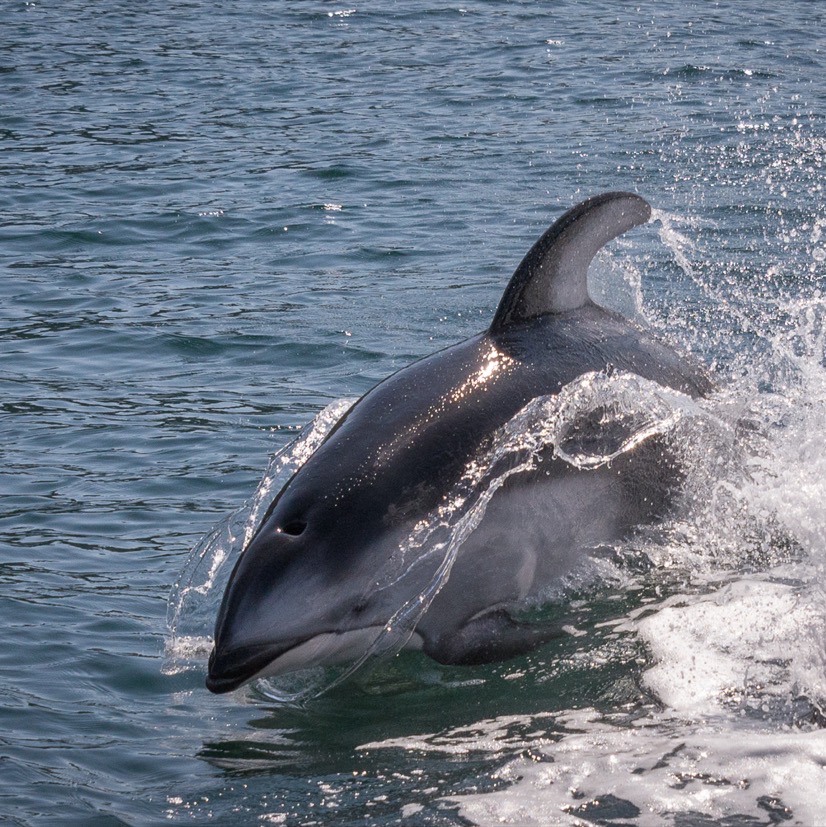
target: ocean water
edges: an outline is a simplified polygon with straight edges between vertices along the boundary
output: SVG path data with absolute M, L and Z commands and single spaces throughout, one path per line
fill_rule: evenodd
M 0 29 L 0 453 L 0 666 L 0 818 L 11 824 L 491 825 L 495 824 L 752 825 L 818 823 L 826 802 L 826 482 L 826 297 L 826 211 L 822 206 L 826 151 L 826 11 L 816 2 L 781 0 L 760 11 L 745 3 L 470 2 L 448 6 L 419 0 L 350 6 L 336 2 L 143 3 L 9 0 Z M 555 596 L 573 613 L 570 635 L 511 663 L 451 670 L 409 653 L 336 683 L 317 673 L 215 697 L 202 687 L 212 614 L 218 596 L 219 552 L 238 553 L 226 535 L 201 542 L 226 515 L 251 502 L 273 453 L 297 462 L 292 441 L 309 422 L 322 434 L 342 406 L 400 366 L 485 328 L 513 269 L 538 235 L 569 205 L 609 188 L 637 191 L 657 209 L 657 220 L 613 244 L 592 268 L 592 292 L 708 366 L 719 390 L 696 406 L 640 395 L 645 423 L 682 446 L 688 470 L 684 498 L 667 521 L 617 550 L 615 558 Z M 630 404 L 627 386 L 601 389 Z M 542 421 L 522 425 L 542 440 Z

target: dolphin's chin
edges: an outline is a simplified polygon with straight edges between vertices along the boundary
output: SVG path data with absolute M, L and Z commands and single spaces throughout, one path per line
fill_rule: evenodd
M 274 677 L 313 667 L 339 665 L 356 661 L 368 653 L 383 630 L 384 626 L 371 626 L 365 628 L 340 632 L 325 632 L 287 647 L 277 645 L 248 647 L 218 656 L 214 648 L 209 660 L 209 671 L 205 682 L 207 689 L 217 694 L 230 692 L 249 682 L 263 678 Z M 423 640 L 415 631 L 405 645 L 406 649 L 422 649 Z
M 259 645 L 237 647 L 230 649 L 215 646 L 210 655 L 208 665 L 208 672 L 205 682 L 207 689 L 216 694 L 221 694 L 233 691 L 252 679 L 291 646 Z
M 243 685 L 248 679 L 242 678 L 238 678 L 215 676 L 209 673 L 204 681 L 207 689 L 215 694 L 223 694 L 233 691 Z

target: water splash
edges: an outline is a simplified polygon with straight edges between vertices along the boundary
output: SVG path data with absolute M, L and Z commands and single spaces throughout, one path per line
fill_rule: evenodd
M 553 719 L 553 725 L 565 731 L 535 753 L 509 761 L 497 774 L 501 790 L 451 798 L 462 814 L 477 824 L 615 821 L 638 825 L 668 823 L 817 823 L 820 817 L 823 768 L 826 763 L 826 596 L 824 592 L 826 552 L 826 459 L 823 426 L 826 416 L 826 371 L 824 367 L 824 305 L 816 294 L 784 308 L 790 323 L 761 330 L 763 359 L 702 404 L 713 416 L 684 419 L 675 436 L 688 439 L 686 493 L 681 509 L 658 532 L 640 539 L 655 568 L 645 576 L 656 589 L 624 617 L 608 622 L 615 635 L 631 635 L 648 652 L 639 675 L 639 701 L 626 707 L 562 712 Z M 406 739 L 405 750 L 423 750 L 414 737 Z M 466 725 L 464 731 L 476 734 L 477 725 Z

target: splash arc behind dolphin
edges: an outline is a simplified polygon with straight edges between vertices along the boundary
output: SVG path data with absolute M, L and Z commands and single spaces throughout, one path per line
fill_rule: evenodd
M 339 421 L 319 447 L 276 496 L 231 574 L 219 611 L 206 686 L 213 692 L 228 692 L 253 679 L 317 665 L 354 661 L 368 651 L 400 607 L 429 588 L 436 564 L 422 546 L 414 560 L 400 553 L 418 524 L 435 510 L 499 430 L 534 399 L 556 394 L 583 375 L 608 369 L 627 372 L 697 398 L 711 390 L 706 375 L 644 329 L 593 303 L 587 292 L 587 270 L 594 255 L 610 240 L 651 218 L 650 205 L 634 193 L 610 192 L 588 199 L 569 210 L 538 239 L 512 276 L 488 330 L 398 371 L 365 394 Z M 661 515 L 674 465 L 657 447 L 643 445 L 608 466 L 584 471 L 551 454 L 533 471 L 513 474 L 491 498 L 483 518 L 464 541 L 448 577 L 409 631 L 407 644 L 446 664 L 471 664 L 501 660 L 532 649 L 550 637 L 549 630 L 516 622 L 509 610 L 564 576 L 589 549 L 623 538 L 637 526 Z

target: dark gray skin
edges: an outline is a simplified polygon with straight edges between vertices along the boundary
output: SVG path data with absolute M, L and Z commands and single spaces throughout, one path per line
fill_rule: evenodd
M 356 660 L 366 652 L 393 613 L 427 586 L 440 562 L 419 548 L 420 560 L 402 556 L 400 547 L 420 520 L 433 513 L 498 430 L 533 399 L 553 394 L 584 373 L 612 369 L 629 372 L 696 397 L 711 390 L 705 375 L 647 332 L 591 302 L 587 292 L 587 269 L 594 255 L 609 240 L 650 218 L 650 206 L 640 197 L 627 193 L 608 193 L 585 201 L 562 216 L 533 246 L 510 281 L 489 330 L 399 371 L 362 396 L 276 497 L 230 577 L 216 623 L 215 640 L 206 685 L 213 692 L 228 692 L 252 679 L 313 665 Z M 623 538 L 638 525 L 660 516 L 675 477 L 674 464 L 656 443 L 648 442 L 608 466 L 586 472 L 548 455 L 533 472 L 516 474 L 494 495 L 479 526 L 465 541 L 445 584 L 416 623 L 408 644 L 444 664 L 468 664 L 500 660 L 532 649 L 555 632 L 515 622 L 507 610 L 559 581 L 591 549 Z

